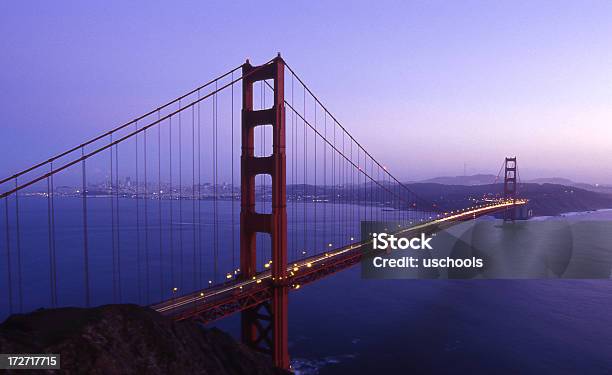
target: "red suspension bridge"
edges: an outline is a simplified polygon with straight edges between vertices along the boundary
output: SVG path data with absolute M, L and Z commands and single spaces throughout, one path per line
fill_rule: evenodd
M 0 282 L 2 315 L 31 310 L 43 306 L 92 305 L 129 302 L 148 305 L 175 320 L 194 319 L 206 323 L 240 312 L 243 342 L 271 355 L 276 366 L 289 368 L 287 320 L 288 292 L 355 265 L 370 242 L 361 240 L 360 225 L 361 221 L 391 221 L 397 224 L 397 232 L 422 232 L 501 211 L 507 220 L 514 220 L 515 208 L 527 202 L 517 197 L 517 175 L 516 158 L 505 159 L 503 189 L 469 207 L 447 207 L 421 198 L 389 172 L 384 165 L 372 156 L 329 111 L 290 66 L 279 56 L 262 65 L 253 67 L 249 61 L 189 92 L 129 122 L 0 181 L 0 197 L 5 203 L 1 222 L 4 252 L 0 265 L 7 274 Z

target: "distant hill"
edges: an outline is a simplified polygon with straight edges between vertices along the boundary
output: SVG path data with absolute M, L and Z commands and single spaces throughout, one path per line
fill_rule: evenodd
M 556 215 L 567 212 L 588 211 L 606 208 L 612 208 L 612 194 L 603 193 L 566 185 L 543 183 L 519 183 L 519 196 L 530 200 L 528 207 L 533 210 L 534 215 L 541 216 Z M 387 181 L 379 184 L 370 183 L 360 184 L 358 189 L 353 185 L 325 186 L 303 185 L 287 185 L 287 198 L 293 202 L 310 202 L 354 203 L 361 204 L 377 200 L 382 204 L 389 204 L 389 191 L 395 191 L 397 184 L 391 184 Z M 421 203 L 429 202 L 441 209 L 449 211 L 474 205 L 478 202 L 482 202 L 483 198 L 498 198 L 503 196 L 503 181 L 499 181 L 495 184 L 463 185 L 456 184 L 426 183 L 407 183 L 403 185 L 422 199 Z
M 572 186 L 577 183 L 569 179 L 560 177 L 551 177 L 549 178 L 538 178 L 525 181 L 525 182 L 542 184 L 546 183 L 564 185 L 568 186 Z
M 612 195 L 587 190 L 575 187 L 555 184 L 520 183 L 519 188 L 519 196 L 530 199 L 529 207 L 533 209 L 534 215 L 538 216 L 545 215 L 557 215 L 565 212 L 588 211 L 606 208 L 612 208 Z M 407 186 L 425 200 L 436 203 L 438 207 L 452 209 L 465 207 L 471 204 L 473 199 L 479 199 L 483 197 L 501 197 L 504 188 L 501 183 L 494 185 L 479 185 L 469 186 L 426 183 L 415 183 Z
M 463 176 L 451 176 L 437 177 L 421 181 L 421 183 L 433 183 L 445 185 L 456 185 L 471 186 L 492 184 L 495 182 L 496 176 L 491 174 L 475 174 L 477 175 Z
M 496 176 L 491 174 L 474 174 L 476 175 L 462 176 L 449 176 L 437 177 L 417 182 L 426 184 L 429 183 L 445 185 L 477 186 L 484 185 L 489 185 L 495 183 L 503 183 L 503 176 L 500 176 L 496 182 Z M 548 177 L 521 181 L 524 183 L 537 184 L 547 184 L 561 185 L 570 187 L 574 187 L 590 191 L 606 194 L 612 194 L 612 186 L 608 185 L 600 185 L 577 182 L 571 180 L 571 179 L 560 177 Z
M 566 178 L 558 177 L 553 177 L 549 178 L 540 178 L 524 181 L 529 183 L 544 184 L 554 184 L 575 187 L 582 189 L 600 193 L 608 194 L 612 194 L 612 186 L 608 185 L 590 184 L 586 183 L 576 182 Z

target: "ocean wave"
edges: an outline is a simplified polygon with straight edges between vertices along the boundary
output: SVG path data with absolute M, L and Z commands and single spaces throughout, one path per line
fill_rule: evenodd
M 308 359 L 296 358 L 291 361 L 291 368 L 296 375 L 314 375 L 319 373 L 320 369 L 326 366 L 337 364 L 344 360 L 348 360 L 356 358 L 356 354 L 347 354 L 343 355 L 333 356 L 329 356 L 319 359 Z
M 567 218 L 574 218 L 579 219 L 584 216 L 598 219 L 602 217 L 607 218 L 606 214 L 612 212 L 612 208 L 604 208 L 606 209 L 601 209 L 585 211 L 581 211 L 565 212 L 555 216 L 536 216 L 529 219 L 529 221 L 536 221 L 557 220 Z
M 555 216 L 535 216 L 527 220 L 532 221 L 543 221 L 548 220 L 554 217 Z

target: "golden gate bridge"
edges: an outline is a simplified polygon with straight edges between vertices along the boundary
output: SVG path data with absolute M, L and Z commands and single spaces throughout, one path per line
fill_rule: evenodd
M 506 220 L 514 220 L 515 208 L 528 202 L 518 197 L 516 157 L 504 160 L 504 190 L 469 207 L 442 207 L 419 197 L 361 145 L 280 56 L 255 67 L 249 61 L 133 120 L 0 181 L 0 199 L 4 201 L 2 269 L 6 270 L 0 289 L 6 293 L 1 306 L 10 313 L 27 311 L 35 308 L 129 302 L 146 305 L 175 320 L 193 319 L 206 323 L 240 312 L 243 343 L 270 354 L 276 366 L 289 369 L 288 334 L 288 292 L 357 264 L 370 241 L 360 235 L 359 222 L 388 221 L 398 224 L 394 232 L 407 234 L 435 231 L 458 222 L 502 211 Z M 45 238 L 44 245 L 34 238 Z

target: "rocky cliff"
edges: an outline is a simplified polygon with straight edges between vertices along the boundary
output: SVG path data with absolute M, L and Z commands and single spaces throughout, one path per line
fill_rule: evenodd
M 64 374 L 211 374 L 217 375 L 232 374 L 283 374 L 288 373 L 273 367 L 269 358 L 236 342 L 228 335 L 217 329 L 205 329 L 192 322 L 174 322 L 149 309 L 133 305 L 108 305 L 90 309 L 66 308 L 40 310 L 27 314 L 13 315 L 0 325 L 0 353 L 61 353 L 61 366 Z M 20 369 L 19 374 L 25 373 Z

